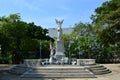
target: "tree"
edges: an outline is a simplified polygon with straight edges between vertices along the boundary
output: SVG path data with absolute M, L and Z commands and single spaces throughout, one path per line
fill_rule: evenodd
M 72 58 L 97 58 L 98 48 L 98 44 L 96 40 L 96 38 L 94 32 L 94 28 L 92 24 L 86 23 L 85 24 L 81 22 L 77 24 L 76 23 L 73 29 L 74 29 L 73 32 L 73 33 L 67 35 L 63 35 L 63 38 L 65 43 L 65 47 L 66 55 L 69 56 L 69 51 L 70 53 Z M 71 45 L 70 42 L 70 41 L 72 41 Z M 69 47 L 69 43 L 70 45 L 70 50 Z
M 40 41 L 43 40 L 49 40 L 53 38 L 50 37 L 45 35 L 49 32 L 48 31 L 47 29 L 44 29 L 40 26 L 35 25 L 32 21 L 32 23 L 27 23 L 23 21 L 21 21 L 21 19 L 19 15 L 17 14 L 11 14 L 10 16 L 6 17 L 5 16 L 1 17 L 0 22 L 1 22 L 0 29 L 1 33 L 0 31 L 0 43 L 2 46 L 2 58 L 6 58 L 8 59 L 7 57 L 9 57 L 9 60 L 6 61 L 9 61 L 10 60 L 14 63 L 18 63 L 22 62 L 24 58 L 38 58 L 37 56 L 40 50 L 39 51 Z M 5 63 L 4 61 L 3 63 Z
M 113 0 L 105 2 L 101 5 L 103 6 L 101 6 L 96 9 L 95 8 L 95 13 L 97 14 L 92 15 L 92 19 L 94 24 L 95 24 L 96 28 L 96 32 L 99 39 L 101 39 L 101 42 L 104 42 L 102 43 L 106 45 L 113 44 L 119 44 L 120 42 L 119 38 L 120 36 L 120 26 L 119 28 L 120 24 L 120 16 L 119 18 L 120 14 L 119 15 L 120 11 L 120 5 L 119 0 Z
M 91 16 L 91 18 L 93 21 L 93 23 L 95 27 L 95 31 L 97 38 L 98 42 L 99 42 L 102 49 L 103 49 L 102 52 L 103 56 L 105 57 L 103 57 L 105 60 L 106 56 L 109 56 L 108 60 L 109 58 L 109 60 L 113 58 L 111 57 L 114 56 L 114 53 L 118 55 L 116 56 L 120 55 L 118 54 L 120 49 L 118 51 L 118 49 L 120 46 L 120 38 L 119 40 L 120 34 L 120 13 L 119 15 L 120 11 L 120 5 L 119 0 L 112 0 L 104 2 L 101 6 L 95 9 L 95 14 Z M 111 46 L 114 46 L 115 49 L 111 49 Z
M 80 49 L 80 51 L 84 54 L 82 54 L 83 56 L 81 57 L 86 58 L 92 58 L 93 57 L 92 54 L 93 49 L 92 51 L 92 46 L 96 44 L 96 37 L 94 33 L 94 26 L 92 24 L 86 23 L 85 24 L 81 22 L 77 24 L 75 24 L 73 33 L 75 33 L 77 38 L 77 41 L 76 41 L 78 45 L 76 47 L 80 46 L 81 51 Z
M 75 33 L 79 35 L 80 36 L 85 36 L 92 35 L 93 36 L 94 35 L 93 26 L 91 24 L 87 23 L 83 24 L 85 23 L 80 22 L 80 23 L 74 25 L 74 29 L 73 33 Z

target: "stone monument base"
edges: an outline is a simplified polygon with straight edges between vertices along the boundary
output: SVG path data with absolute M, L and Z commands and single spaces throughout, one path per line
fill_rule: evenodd
M 92 65 L 96 64 L 95 61 L 97 60 L 93 59 L 77 59 L 77 65 L 82 65 L 80 66 L 88 65 Z
M 24 59 L 24 65 L 28 67 L 39 66 L 40 66 L 42 61 L 40 60 L 42 59 Z
M 78 66 L 66 65 L 45 65 L 47 66 L 35 67 L 31 68 L 31 70 L 30 70 L 25 73 L 24 72 L 22 76 L 21 74 L 21 77 L 26 79 L 30 78 L 34 79 L 35 78 L 39 78 L 37 79 L 42 78 L 95 78 L 95 75 L 87 69 L 84 68 L 86 67 L 80 66 L 82 67 Z
M 15 66 L 11 68 L 9 72 L 12 73 L 16 74 L 21 75 L 21 78 L 26 78 L 23 80 L 28 80 L 28 78 L 32 78 L 34 80 L 35 78 L 39 78 L 37 79 L 42 78 L 94 78 L 96 74 L 97 75 L 106 74 L 111 72 L 111 71 L 102 65 L 97 64 L 93 65 L 85 66 L 87 65 L 82 66 L 78 65 L 71 65 L 65 64 L 65 65 L 49 64 L 50 65 L 41 64 L 41 61 L 45 61 L 45 62 L 49 60 L 47 59 L 42 59 L 44 60 L 40 59 L 42 60 L 38 59 L 25 59 L 27 60 L 23 60 L 25 61 L 24 64 L 18 65 Z M 91 62 L 88 64 L 93 64 L 93 63 L 92 59 Z M 87 59 L 84 60 L 86 61 L 89 59 L 85 60 Z M 78 61 L 80 61 L 79 59 Z
M 56 52 L 54 56 L 54 57 L 56 60 L 56 62 L 60 63 L 64 60 L 65 56 L 64 51 L 64 44 L 63 40 L 59 40 L 61 41 L 57 40 L 56 43 Z

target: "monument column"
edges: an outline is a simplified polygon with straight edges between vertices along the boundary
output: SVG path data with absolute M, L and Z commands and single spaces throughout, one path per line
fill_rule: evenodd
M 60 21 L 59 21 L 56 19 L 55 18 L 56 24 L 58 25 L 57 32 L 58 37 L 57 35 L 56 46 L 56 50 L 55 57 L 58 62 L 62 62 L 60 61 L 63 60 L 65 56 L 64 51 L 65 51 L 64 48 L 64 43 L 62 39 L 62 28 L 61 27 L 64 20 Z

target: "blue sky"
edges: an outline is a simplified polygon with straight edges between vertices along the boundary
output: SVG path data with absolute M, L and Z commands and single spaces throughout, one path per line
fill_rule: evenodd
M 75 25 L 73 24 L 80 22 L 80 21 L 85 23 L 86 22 L 91 22 L 90 17 L 90 15 L 94 13 L 94 9 L 100 6 L 103 2 L 107 1 L 109 0 L 0 0 L 0 16 L 8 16 L 9 14 L 16 13 L 20 13 L 20 15 L 23 21 L 29 22 L 33 22 L 37 25 L 39 25 L 43 27 L 44 28 L 55 28 L 57 26 L 55 22 L 55 18 L 59 20 L 65 19 L 64 20 L 63 27 L 71 27 Z

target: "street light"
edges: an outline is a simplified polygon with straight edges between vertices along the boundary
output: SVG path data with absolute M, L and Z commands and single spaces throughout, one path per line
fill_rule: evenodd
M 0 46 L 0 58 L 1 56 L 1 44 Z
M 42 44 L 41 39 L 40 41 L 40 58 L 41 60 L 41 56 Z
M 70 52 L 71 44 L 75 42 L 72 41 L 69 41 L 68 47 L 69 53 L 69 65 L 70 63 L 70 57 L 71 59 Z
M 79 60 L 80 58 L 80 53 L 81 55 L 80 50 L 80 45 L 78 45 L 79 55 Z
M 69 65 L 70 63 L 70 49 L 71 45 L 69 41 L 68 47 L 69 55 L 68 54 L 69 60 Z

